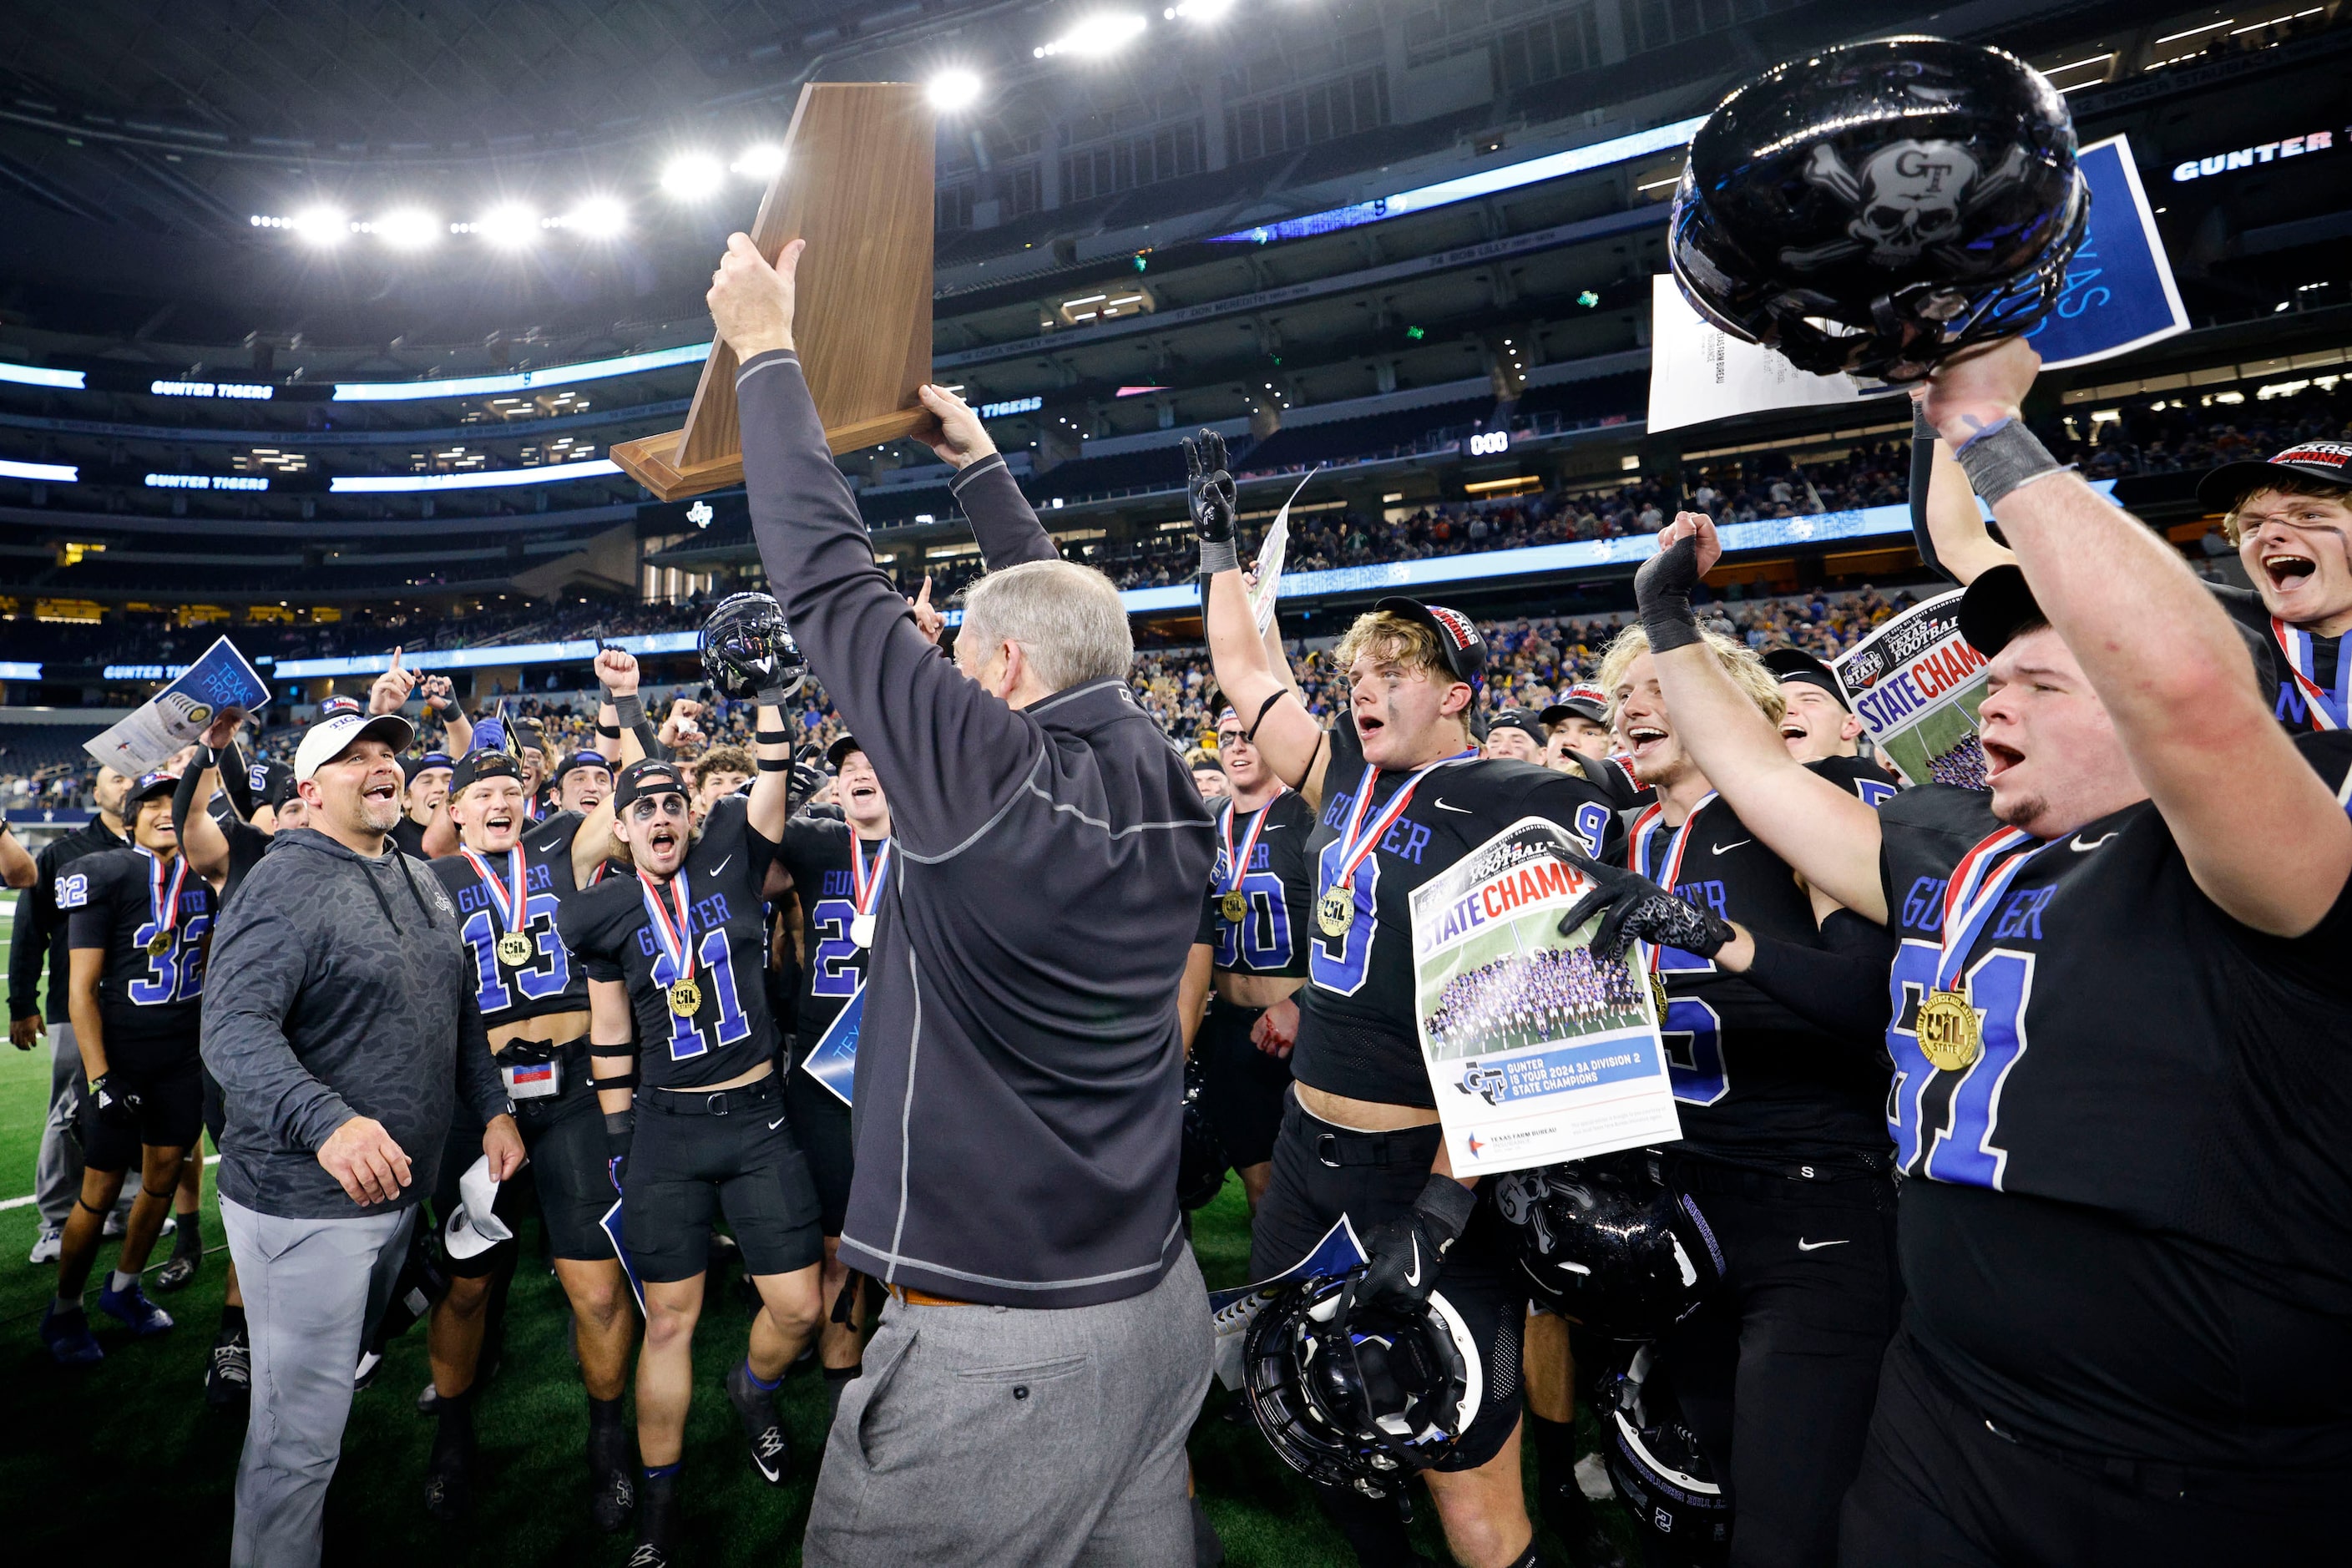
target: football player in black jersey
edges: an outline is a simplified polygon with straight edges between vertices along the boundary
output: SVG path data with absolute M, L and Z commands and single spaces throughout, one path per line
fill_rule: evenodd
M 1626 866 L 1706 916 L 1699 948 L 1651 945 L 1645 960 L 1667 990 L 1664 1037 L 1684 1138 L 1666 1151 L 1665 1180 L 1700 1204 L 1721 1247 L 1729 1284 L 1663 1340 L 1657 1349 L 1717 1479 L 1733 1498 L 1732 1563 L 1798 1567 L 1835 1559 L 1839 1505 L 1858 1463 L 1885 1343 L 1895 1326 L 1894 1199 L 1885 1124 L 1884 1005 L 1874 1008 L 1894 947 L 1884 931 L 1806 887 L 1715 792 L 1665 702 L 1646 635 L 1638 626 L 1619 635 L 1598 676 L 1640 782 L 1656 792 L 1629 828 Z M 1702 643 L 1760 721 L 1780 731 L 1784 687 L 1752 651 L 1711 631 Z M 1894 795 L 1896 781 L 1869 762 L 1840 757 L 1810 764 L 1809 771 L 1874 805 Z M 1776 979 L 1792 975 L 1813 994 L 1785 1002 Z
M 612 787 L 612 763 L 603 752 L 581 749 L 567 755 L 554 772 L 554 786 L 558 810 L 585 815 L 593 811 L 610 797 Z M 640 752 L 624 752 L 624 763 L 644 753 Z
M 793 1069 L 784 1079 L 785 1102 L 819 1197 L 825 1249 L 821 1296 L 829 1311 L 817 1345 L 830 1409 L 837 1407 L 841 1390 L 859 1374 L 866 1328 L 862 1292 L 845 1300 L 852 1277 L 836 1257 L 853 1170 L 850 1105 L 803 1067 L 866 981 L 877 913 L 894 867 L 888 805 L 872 764 L 853 736 L 843 735 L 827 749 L 841 818 L 804 811 L 787 823 L 777 858 L 788 891 L 797 899 L 803 941 Z
M 1482 753 L 1489 759 L 1542 763 L 1549 737 L 1542 722 L 1535 713 L 1523 708 L 1507 708 L 1496 711 L 1489 720 Z
M 1606 698 L 1595 689 L 1580 686 L 1568 688 L 1558 700 L 1545 708 L 1538 717 L 1547 729 L 1544 759 L 1546 765 L 1565 771 L 1580 771 L 1564 755 L 1570 752 L 1596 760 L 1611 758 L 1615 743 L 1609 726 Z
M 100 1293 L 100 1308 L 142 1339 L 167 1331 L 173 1321 L 147 1299 L 138 1281 L 177 1186 L 183 1162 L 201 1130 L 202 1093 L 198 1050 L 204 970 L 214 911 L 212 889 L 180 855 L 169 809 L 178 777 L 154 772 L 137 779 L 126 801 L 131 844 L 77 861 L 57 882 L 58 906 L 69 919 L 69 1009 L 89 1086 L 82 1118 L 83 1189 L 64 1228 L 56 1295 L 43 1317 L 40 1335 L 59 1364 L 87 1364 L 103 1358 L 83 1310 L 83 1294 L 106 1218 L 131 1168 L 140 1169 L 142 1186 L 132 1206 L 116 1268 Z
M 1822 660 L 1801 648 L 1784 646 L 1765 651 L 1762 663 L 1779 680 L 1784 710 L 1779 728 L 1791 755 L 1801 763 L 1858 757 L 1864 725 L 1848 702 L 1833 671 Z M 1890 785 L 1897 782 L 1881 769 L 1880 773 Z
M 528 1152 L 549 1252 L 573 1313 L 574 1348 L 588 1396 L 592 1514 L 601 1530 L 618 1530 L 631 1516 L 635 1489 L 621 1409 L 634 1324 L 626 1279 L 601 1222 L 613 1199 L 604 1130 L 588 1063 L 588 979 L 556 930 L 559 908 L 601 869 L 613 845 L 610 811 L 566 812 L 528 823 L 521 765 L 504 752 L 478 751 L 460 760 L 453 773 L 446 807 L 461 836 L 460 852 L 429 863 L 455 904 L 476 967 L 478 1004 Z M 434 1305 L 428 1340 L 438 1429 L 427 1469 L 425 1506 L 436 1519 L 459 1518 L 469 1504 L 474 1391 L 496 1274 L 514 1267 L 511 1240 L 445 1262 L 450 1289 Z M 461 1121 L 452 1127 L 436 1209 L 447 1217 L 482 1130 Z M 631 656 L 609 649 L 597 655 L 597 673 L 611 694 L 634 692 L 637 674 Z
M 1717 552 L 1711 523 L 1678 519 L 1636 582 L 1664 691 L 1698 763 L 1750 828 L 1817 888 L 1901 937 L 1890 984 L 1888 1128 L 1900 1170 L 1904 1321 L 1885 1361 L 1868 1447 L 1842 1521 L 1844 1560 L 1859 1563 L 2154 1564 L 2329 1560 L 2342 1550 L 2337 1497 L 2352 1462 L 2352 1184 L 2340 1152 L 2352 1137 L 2352 1102 L 2340 1065 L 2352 931 L 2352 825 L 2344 809 L 2349 742 L 2338 733 L 2289 738 L 2261 693 L 2245 641 L 2171 546 L 2042 451 L 2018 415 L 2039 361 L 2013 339 L 1937 369 L 1924 410 L 1991 507 L 2022 568 L 1979 573 L 1962 606 L 1961 629 L 1991 661 L 1978 727 L 1990 788 L 1904 790 L 1876 811 L 1798 764 L 1698 644 L 1687 596 Z
M 1234 494 L 1217 437 L 1187 444 L 1192 513 L 1201 534 L 1209 640 L 1217 681 L 1274 776 L 1297 788 L 1318 817 L 1308 848 L 1318 898 L 1292 1068 L 1296 1084 L 1274 1151 L 1272 1178 L 1253 1226 L 1252 1277 L 1265 1278 L 1294 1266 L 1344 1214 L 1371 1255 L 1358 1297 L 1412 1307 L 1440 1284 L 1486 1352 L 1486 1397 L 1450 1458 L 1426 1475 L 1453 1554 L 1469 1568 L 1507 1568 L 1538 1561 L 1520 1476 L 1518 1350 L 1527 1294 L 1500 1219 L 1453 1172 L 1417 1037 L 1410 891 L 1524 816 L 1555 820 L 1597 859 L 1614 856 L 1622 836 L 1609 804 L 1589 782 L 1527 763 L 1482 761 L 1470 743 L 1468 716 L 1486 647 L 1474 625 L 1455 610 L 1387 598 L 1352 626 L 1331 655 L 1351 688 L 1347 718 L 1325 732 L 1273 668 L 1248 605 L 1233 539 Z M 1392 1506 L 1328 1489 L 1318 1494 L 1365 1563 L 1413 1561 Z
M 608 877 L 566 901 L 558 919 L 564 940 L 590 976 L 592 1054 L 622 1194 L 625 1238 L 643 1286 L 646 1321 L 636 1380 L 639 1446 L 644 1466 L 635 1568 L 659 1568 L 674 1545 L 679 1461 L 692 1384 L 691 1338 L 701 1307 L 710 1221 L 722 1207 L 763 1305 L 753 1320 L 747 1355 L 726 1379 L 760 1474 L 781 1484 L 792 1459 L 772 1394 L 822 1319 L 818 1272 L 824 1254 L 818 1198 L 789 1121 L 777 1068 L 779 1040 L 761 980 L 767 948 L 762 884 L 787 823 L 791 745 L 778 712 L 782 693 L 761 693 L 757 778 L 748 795 L 718 798 L 695 825 L 684 774 L 675 763 L 641 761 L 615 780 L 614 831 L 636 875 Z
M 2224 513 L 2221 525 L 2254 589 L 2211 582 L 2206 584 L 2233 619 L 2270 648 L 2269 665 L 2258 665 L 2274 716 L 2292 733 L 2333 731 L 2352 723 L 2352 662 L 2342 657 L 2342 637 L 2352 626 L 2352 442 L 2319 440 L 2298 444 L 2268 459 L 2224 463 L 2200 479 L 2197 498 L 2210 510 Z M 2016 563 L 2015 553 L 1991 539 L 1948 444 L 1938 442 L 1928 513 L 1932 536 L 1944 568 L 1965 584 L 1994 567 Z
M 1307 847 L 1316 825 L 1312 808 L 1270 770 L 1230 707 L 1217 720 L 1218 755 L 1230 793 L 1217 809 L 1221 848 L 1207 899 L 1203 933 L 1211 938 L 1210 999 L 1191 1048 L 1202 1070 L 1202 1108 L 1242 1182 L 1253 1212 L 1270 1181 L 1273 1143 L 1282 1120 L 1299 1015 L 1295 994 L 1304 981 L 1316 892 Z

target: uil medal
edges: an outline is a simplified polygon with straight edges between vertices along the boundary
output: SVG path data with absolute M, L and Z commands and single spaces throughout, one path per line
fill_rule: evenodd
M 175 942 L 175 931 L 167 929 L 157 931 L 146 943 L 146 952 L 152 956 L 161 956 L 171 952 Z
M 1241 886 L 1255 856 L 1256 845 L 1271 816 L 1273 802 L 1285 792 L 1285 786 L 1277 786 L 1274 795 L 1258 810 L 1243 843 L 1236 849 L 1234 834 L 1239 803 L 1229 799 L 1218 822 L 1223 848 L 1222 871 L 1228 884 L 1218 902 L 1220 916 L 1228 924 L 1241 925 L 1248 915 L 1248 900 Z
M 1657 1021 L 1663 1028 L 1665 1022 L 1670 1003 L 1666 982 L 1662 974 L 1653 967 L 1647 976 Z
M 144 944 L 147 954 L 159 958 L 172 952 L 179 938 L 176 925 L 188 864 L 185 855 L 175 856 L 168 880 L 161 859 L 142 846 L 137 851 L 148 858 L 150 868 L 151 922 L 153 933 Z
M 701 993 L 698 981 L 688 978 L 677 981 L 667 988 L 667 1006 L 674 1015 L 680 1017 L 692 1017 L 698 1010 L 701 1004 Z
M 895 844 L 885 840 L 870 867 L 865 858 L 863 842 L 853 830 L 850 838 L 850 865 L 853 890 L 853 913 L 849 927 L 851 939 L 856 947 L 862 951 L 870 951 L 877 932 L 878 897 L 888 871 Z
M 1247 915 L 1247 897 L 1238 889 L 1226 891 L 1222 897 L 1219 907 L 1222 918 L 1229 924 L 1241 924 Z
M 1327 936 L 1337 938 L 1346 935 L 1354 921 L 1355 905 L 1352 888 L 1342 886 L 1330 889 L 1322 896 L 1318 904 L 1318 920 L 1319 927 Z
M 533 943 L 522 932 L 509 931 L 499 938 L 496 945 L 497 956 L 500 963 L 511 968 L 521 968 L 530 963 L 533 954 Z
M 850 925 L 850 937 L 855 945 L 862 950 L 870 950 L 875 938 L 877 921 L 877 917 L 870 913 L 861 913 L 853 917 Z
M 1922 1053 L 1940 1071 L 1960 1071 L 1971 1067 L 1983 1053 L 1980 1018 L 1963 994 L 1948 990 L 1932 990 L 1918 1007 L 1915 1030 Z

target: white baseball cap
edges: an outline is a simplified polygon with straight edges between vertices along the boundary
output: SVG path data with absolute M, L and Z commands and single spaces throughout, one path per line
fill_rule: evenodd
M 293 768 L 296 783 L 310 781 L 319 768 L 335 760 L 362 738 L 374 737 L 385 741 L 396 753 L 405 750 L 414 740 L 415 728 L 407 719 L 396 714 L 370 716 L 349 712 L 334 714 L 313 724 L 299 746 Z

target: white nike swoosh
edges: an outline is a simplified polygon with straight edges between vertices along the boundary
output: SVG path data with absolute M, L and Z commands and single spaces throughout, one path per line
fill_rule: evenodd
M 1418 1289 L 1421 1282 L 1422 1271 L 1418 1253 L 1417 1237 L 1412 1240 L 1412 1266 L 1405 1275 L 1405 1283 L 1409 1288 Z
M 1850 1238 L 1844 1238 L 1817 1242 L 1808 1242 L 1801 1238 L 1798 1244 L 1801 1251 L 1808 1252 L 1839 1245 L 1845 1245 Z
M 2100 838 L 2085 844 L 2078 834 L 2070 843 L 2070 848 L 2075 852 L 2086 852 L 2096 848 L 2116 836 L 2116 832 L 2110 832 Z
M 552 853 L 561 847 L 562 840 L 559 839 L 532 847 L 537 853 L 547 854 Z
M 1433 803 L 1438 809 L 1445 810 L 1461 814 L 1474 814 L 1471 808 L 1465 808 L 1453 805 L 1440 798 L 1434 798 Z
M 774 1130 L 782 1123 L 786 1117 L 779 1117 L 777 1120 L 767 1124 L 768 1130 Z
M 1718 856 L 1753 842 L 1752 838 L 1744 840 L 1736 841 L 1730 845 L 1711 845 L 1713 854 Z
M 710 868 L 707 875 L 717 876 L 731 859 L 731 854 L 724 858 Z

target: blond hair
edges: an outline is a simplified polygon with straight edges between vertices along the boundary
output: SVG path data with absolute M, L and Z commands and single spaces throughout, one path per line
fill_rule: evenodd
M 1752 649 L 1721 634 L 1703 628 L 1700 635 L 1704 645 L 1714 653 L 1720 668 L 1775 727 L 1785 717 L 1786 706 L 1779 680 Z M 1645 631 L 1638 625 L 1626 627 L 1612 643 L 1602 659 L 1596 680 L 1607 698 L 1610 727 L 1614 731 L 1622 700 L 1617 690 L 1634 659 L 1651 649 Z
M 2332 500 L 2352 506 L 2352 487 L 2315 478 L 2279 477 L 2268 478 L 2239 498 L 2221 518 L 2221 527 L 2233 548 L 2242 542 L 2241 510 L 2250 500 L 2265 494 Z
M 1391 662 L 1426 674 L 1439 686 L 1449 687 L 1461 681 L 1445 659 L 1434 632 L 1426 625 L 1389 612 L 1375 610 L 1360 615 L 1330 651 L 1330 664 L 1344 680 L 1357 658 L 1369 656 L 1378 662 Z M 1471 732 L 1469 704 L 1456 717 L 1466 733 Z

